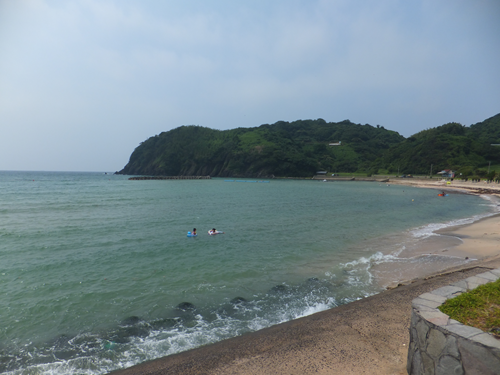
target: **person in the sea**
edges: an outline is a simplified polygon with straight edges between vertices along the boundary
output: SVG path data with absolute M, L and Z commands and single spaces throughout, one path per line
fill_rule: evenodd
M 209 234 L 213 235 L 214 234 L 224 234 L 224 232 L 219 232 L 214 228 L 210 230 L 209 233 Z
M 196 230 L 196 228 L 193 228 L 192 234 L 195 235 L 197 235 Z

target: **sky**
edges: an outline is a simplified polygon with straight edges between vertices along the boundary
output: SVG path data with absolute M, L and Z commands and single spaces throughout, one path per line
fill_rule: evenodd
M 222 130 L 288 121 L 323 118 L 326 122 L 338 122 L 348 119 L 354 123 L 380 125 L 408 137 L 422 130 L 453 122 L 471 125 L 500 113 L 500 3 L 496 0 L 270 0 L 0 0 L 0 170 L 85 171 L 115 172 L 125 167 L 134 149 L 147 138 L 183 125 L 196 125 Z

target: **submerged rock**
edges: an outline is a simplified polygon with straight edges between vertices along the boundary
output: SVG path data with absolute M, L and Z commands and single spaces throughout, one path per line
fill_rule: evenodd
M 234 298 L 229 302 L 234 305 L 241 304 L 248 302 L 245 298 L 241 297 L 236 297 Z
M 279 285 L 277 285 L 271 288 L 270 291 L 272 293 L 285 293 L 287 291 L 287 287 L 285 285 L 281 284 Z
M 178 324 L 178 319 L 172 318 L 163 318 L 165 319 L 160 319 L 153 321 L 149 323 L 152 329 L 157 330 L 161 330 L 171 328 Z
M 191 311 L 195 311 L 196 309 L 195 305 L 189 302 L 182 302 L 176 306 L 176 309 L 184 312 Z
M 131 316 L 121 321 L 120 325 L 123 326 L 128 326 L 137 324 L 142 321 L 139 317 L 135 316 Z

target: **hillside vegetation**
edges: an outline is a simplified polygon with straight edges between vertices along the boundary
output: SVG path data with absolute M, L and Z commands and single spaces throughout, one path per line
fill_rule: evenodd
M 468 127 L 457 123 L 450 123 L 420 132 L 408 138 L 379 126 L 354 124 L 348 120 L 336 123 L 328 123 L 322 119 L 287 122 L 281 121 L 271 125 L 267 124 L 254 128 L 240 128 L 221 131 L 198 126 L 183 126 L 152 137 L 141 143 L 133 152 L 128 163 L 118 174 L 175 176 L 184 175 L 208 175 L 215 177 L 310 177 L 320 170 L 336 173 L 347 172 L 418 174 L 429 174 L 431 166 L 435 172 L 442 169 L 454 169 L 466 176 L 486 174 L 489 163 L 493 165 L 500 164 L 500 147 L 490 146 L 500 142 L 500 114 Z M 342 141 L 340 146 L 328 145 Z

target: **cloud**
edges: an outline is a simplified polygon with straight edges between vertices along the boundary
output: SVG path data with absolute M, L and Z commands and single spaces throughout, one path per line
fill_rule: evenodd
M 103 153 L 106 164 L 120 170 L 137 144 L 148 137 L 184 124 L 195 124 L 222 129 L 303 118 L 323 118 L 328 121 L 339 121 L 348 118 L 355 122 L 377 124 L 411 135 L 421 129 L 451 121 L 475 123 L 498 112 L 500 76 L 498 69 L 500 29 L 497 21 L 500 7 L 494 0 L 404 2 L 396 0 L 368 1 L 289 0 L 240 2 L 188 0 L 184 2 L 117 0 L 79 0 L 71 2 L 52 0 L 0 1 L 0 112 L 2 131 L 15 142 L 0 141 L 0 169 L 30 169 L 34 158 L 23 160 L 23 156 L 35 152 L 48 169 L 72 169 L 71 165 L 81 164 L 82 155 Z M 64 162 L 46 149 L 69 153 Z M 114 155 L 109 156 L 109 137 L 115 141 Z M 85 169 L 101 168 L 92 161 Z

